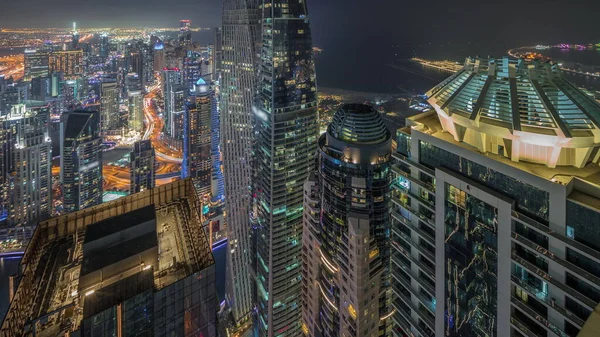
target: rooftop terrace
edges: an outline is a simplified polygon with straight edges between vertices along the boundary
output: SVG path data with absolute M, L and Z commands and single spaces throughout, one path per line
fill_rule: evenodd
M 136 211 L 152 205 L 156 213 L 156 232 L 158 244 L 159 261 L 138 265 L 118 275 L 107 275 L 98 286 L 102 288 L 115 282 L 142 272 L 153 273 L 154 289 L 160 289 L 214 264 L 212 253 L 207 238 L 201 225 L 198 200 L 191 180 L 182 180 L 80 211 L 53 218 L 40 224 L 36 230 L 22 260 L 24 273 L 11 305 L 0 330 L 2 336 L 21 336 L 34 330 L 37 336 L 55 336 L 78 330 L 85 312 L 91 312 L 84 305 L 86 297 L 94 294 L 95 284 L 78 292 L 79 280 L 83 263 L 83 245 L 86 240 L 85 234 L 88 226 L 123 214 L 119 219 L 127 219 L 137 222 L 149 220 L 153 214 L 132 218 Z M 104 229 L 88 231 L 93 234 Z

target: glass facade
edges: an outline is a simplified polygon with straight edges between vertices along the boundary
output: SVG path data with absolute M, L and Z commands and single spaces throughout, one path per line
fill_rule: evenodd
M 439 167 L 443 167 L 458 173 L 484 185 L 499 193 L 507 196 L 515 200 L 516 204 L 516 209 L 531 217 L 542 220 L 547 223 L 549 219 L 549 193 L 524 182 L 518 180 L 495 171 L 489 168 L 466 159 L 445 150 L 423 141 L 419 142 L 419 155 L 420 163 L 432 169 Z M 600 227 L 597 232 L 600 234 Z
M 222 30 L 220 33 L 222 45 L 222 60 L 213 60 L 221 63 L 220 96 L 220 116 L 221 148 L 223 159 L 224 183 L 228 222 L 227 232 L 230 248 L 227 253 L 227 284 L 226 288 L 227 296 L 234 299 L 230 304 L 235 321 L 239 322 L 248 317 L 254 303 L 253 294 L 254 285 L 249 277 L 234 277 L 234 275 L 246 275 L 252 263 L 250 234 L 251 230 L 249 217 L 251 201 L 250 191 L 252 172 L 252 145 L 254 133 L 254 120 L 252 112 L 252 105 L 256 84 L 257 45 L 260 34 L 260 13 L 257 0 L 252 1 L 242 0 L 224 0 L 223 5 Z
M 569 200 L 567 200 L 567 217 L 566 221 L 567 227 L 567 236 L 585 245 L 598 251 L 600 251 L 600 226 L 591 224 L 600 224 L 600 213 L 596 211 Z
M 472 196 L 450 184 L 445 185 L 445 210 L 444 214 L 445 232 L 445 280 L 445 302 L 445 326 L 446 336 L 495 336 L 497 329 L 496 323 L 497 309 L 497 209 Z
M 195 336 L 216 337 L 216 317 L 217 299 L 215 289 L 215 274 L 214 265 L 189 276 L 156 292 L 154 296 L 154 336 L 179 336 L 190 337 Z
M 262 35 L 261 64 L 259 68 L 258 93 L 253 110 L 257 121 L 256 147 L 254 151 L 255 175 L 253 190 L 255 197 L 257 228 L 257 282 L 259 325 L 259 336 L 295 336 L 300 333 L 301 325 L 300 299 L 302 214 L 303 206 L 303 184 L 314 167 L 314 160 L 317 149 L 318 123 L 315 70 L 307 5 L 305 0 L 262 0 Z

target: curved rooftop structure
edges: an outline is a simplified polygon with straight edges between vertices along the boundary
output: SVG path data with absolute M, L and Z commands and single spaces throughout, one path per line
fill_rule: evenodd
M 559 165 L 582 167 L 591 161 L 598 161 L 590 156 L 600 141 L 600 105 L 591 97 L 564 79 L 558 64 L 505 57 L 500 59 L 467 58 L 463 68 L 428 92 L 429 102 L 435 109 L 444 130 L 451 133 L 457 141 L 465 142 L 476 147 L 482 152 L 490 152 L 509 157 L 514 161 L 525 161 L 543 164 L 552 167 Z
M 328 127 L 326 133 L 320 137 L 319 145 L 322 151 L 328 155 L 345 162 L 356 164 L 374 164 L 386 161 L 391 154 L 391 133 L 386 126 L 379 112 L 370 106 L 362 104 L 343 104 L 335 114 L 331 123 Z
M 344 104 L 335 114 L 327 132 L 337 139 L 354 144 L 374 144 L 383 142 L 388 139 L 390 133 L 378 111 L 371 106 L 360 104 Z

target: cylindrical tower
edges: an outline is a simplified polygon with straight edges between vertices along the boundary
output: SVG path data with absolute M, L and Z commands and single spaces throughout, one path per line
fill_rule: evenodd
M 318 324 L 323 336 L 376 336 L 389 334 L 386 317 L 391 310 L 387 300 L 391 297 L 390 278 L 390 216 L 389 209 L 390 199 L 392 138 L 378 111 L 369 106 L 360 104 L 346 104 L 338 110 L 327 130 L 319 139 L 319 172 L 317 178 L 319 187 L 320 217 L 318 250 L 313 258 L 320 264 L 319 272 L 314 281 L 315 295 L 320 299 Z

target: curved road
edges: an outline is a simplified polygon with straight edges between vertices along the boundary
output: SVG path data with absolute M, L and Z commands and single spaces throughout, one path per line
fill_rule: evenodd
M 163 121 L 158 115 L 154 101 L 161 87 L 160 81 L 151 87 L 144 99 L 144 112 L 146 123 L 146 129 L 142 138 L 151 140 L 156 153 L 157 166 L 156 171 L 156 184 L 161 185 L 169 182 L 180 175 L 182 159 L 182 153 L 169 148 L 160 138 L 161 131 L 163 128 Z M 130 180 L 128 167 L 123 168 L 116 166 L 104 165 L 103 169 L 104 183 L 104 190 L 110 190 L 117 189 L 124 190 L 128 190 Z

